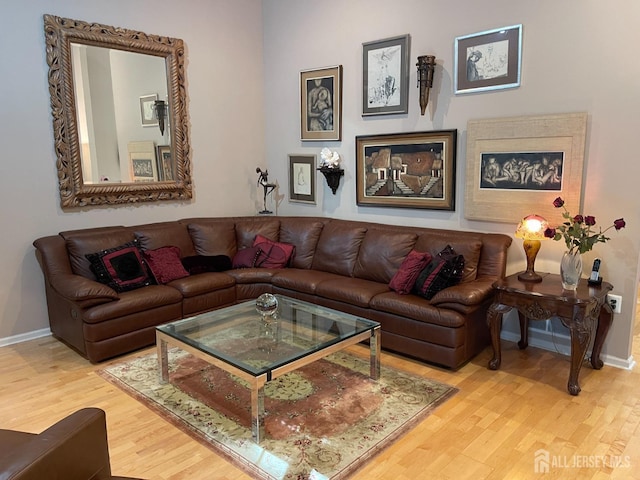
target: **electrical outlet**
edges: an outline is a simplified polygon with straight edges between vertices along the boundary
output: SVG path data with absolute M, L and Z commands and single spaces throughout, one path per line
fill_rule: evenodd
M 612 309 L 614 313 L 621 313 L 622 296 L 618 295 L 610 294 L 607 295 L 607 300 Z

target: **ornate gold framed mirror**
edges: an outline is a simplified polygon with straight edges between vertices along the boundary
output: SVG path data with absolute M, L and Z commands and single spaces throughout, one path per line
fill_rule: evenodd
M 184 200 L 192 198 L 189 133 L 187 115 L 183 40 L 146 34 L 142 32 L 48 15 L 44 15 L 44 25 L 56 156 L 61 204 L 63 208 L 122 204 L 166 200 Z

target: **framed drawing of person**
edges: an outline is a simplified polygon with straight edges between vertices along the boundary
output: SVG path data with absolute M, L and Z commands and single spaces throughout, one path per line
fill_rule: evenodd
M 300 74 L 301 126 L 301 141 L 321 141 L 332 140 L 337 141 L 341 140 L 342 120 L 342 65 L 320 69 L 303 71 Z

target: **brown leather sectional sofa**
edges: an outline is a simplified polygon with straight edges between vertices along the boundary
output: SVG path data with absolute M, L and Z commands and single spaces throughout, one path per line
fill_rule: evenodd
M 95 363 L 154 344 L 157 325 L 258 297 L 262 293 L 282 294 L 368 318 L 381 323 L 383 348 L 456 370 L 490 343 L 485 314 L 493 296 L 492 283 L 505 275 L 507 251 L 512 239 L 506 235 L 399 226 L 315 217 L 259 217 L 197 218 L 135 226 L 115 226 L 63 232 L 35 240 L 36 254 L 44 274 L 49 320 L 52 334 Z M 257 234 L 273 240 L 295 245 L 295 252 L 289 267 L 280 269 L 246 268 L 192 275 L 161 285 L 151 285 L 120 293 L 97 281 L 85 255 L 124 244 L 137 239 L 141 249 L 153 249 L 170 245 L 179 247 L 181 256 L 204 255 L 226 255 L 233 259 L 238 250 L 252 246 Z M 464 275 L 460 284 L 442 290 L 429 300 L 413 294 L 401 295 L 391 290 L 387 285 L 411 249 L 435 255 L 448 244 L 465 257 Z

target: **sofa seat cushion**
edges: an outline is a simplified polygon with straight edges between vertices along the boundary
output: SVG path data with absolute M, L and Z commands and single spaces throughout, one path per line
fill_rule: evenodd
M 286 268 L 288 269 L 277 270 L 274 274 L 272 280 L 273 285 L 281 288 L 315 295 L 318 285 L 325 281 L 336 281 L 344 277 L 332 273 L 321 271 L 302 269 Z
M 462 327 L 465 323 L 465 316 L 457 312 L 451 310 L 441 309 L 430 304 L 428 300 L 413 294 L 407 295 L 401 295 L 391 291 L 379 294 L 372 298 L 370 302 L 370 308 L 386 312 L 420 321 L 439 325 L 447 327 Z
M 183 297 L 179 291 L 172 287 L 160 285 L 151 285 L 131 291 L 120 293 L 118 300 L 98 305 L 90 308 L 84 312 L 83 317 L 84 322 L 89 323 L 99 323 L 108 320 L 154 309 L 162 306 L 181 303 Z
M 241 268 L 227 271 L 225 273 L 234 279 L 236 284 L 263 283 L 270 283 L 275 273 L 282 269 L 254 268 Z
M 339 278 L 323 281 L 316 287 L 316 295 L 333 300 L 339 301 L 365 308 L 369 307 L 372 298 L 381 293 L 389 291 L 388 285 L 358 278 L 342 277 Z
M 223 272 L 208 272 L 200 274 L 193 275 L 174 280 L 167 285 L 179 291 L 182 296 L 186 298 L 192 297 L 232 287 L 236 284 L 234 278 Z

